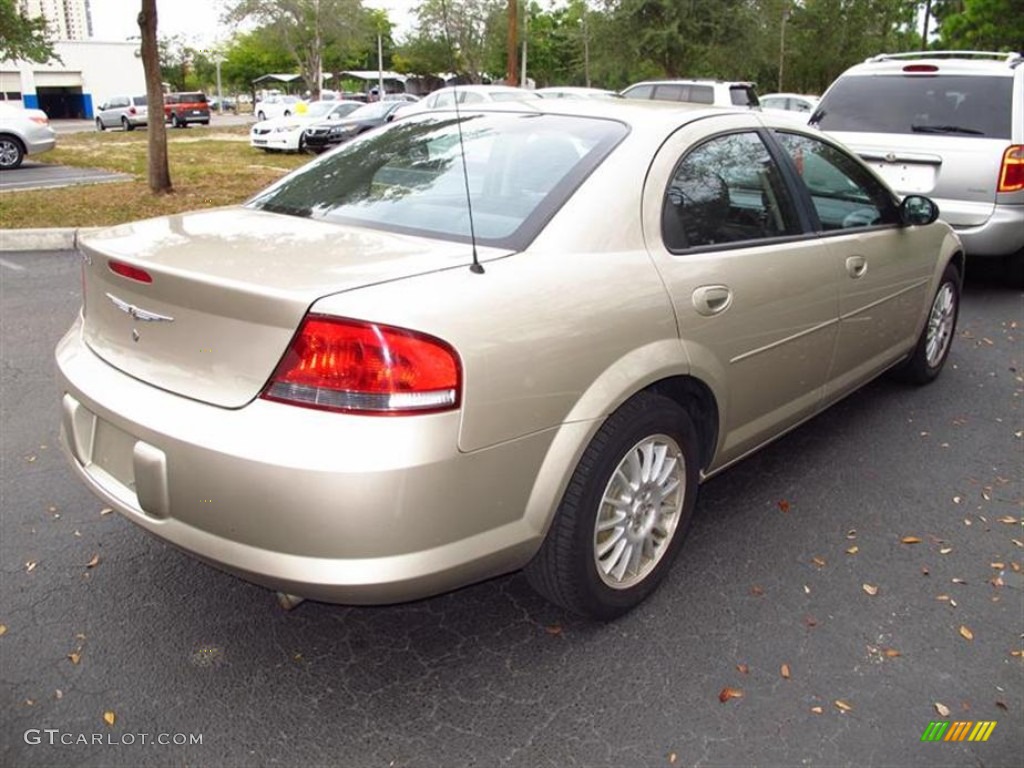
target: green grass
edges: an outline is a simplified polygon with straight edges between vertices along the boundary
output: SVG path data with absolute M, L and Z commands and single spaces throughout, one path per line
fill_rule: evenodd
M 228 128 L 194 127 L 186 130 L 168 131 L 168 153 L 173 192 L 155 196 L 147 186 L 147 134 L 144 129 L 131 132 L 113 131 L 60 135 L 55 150 L 34 158 L 46 163 L 101 169 L 129 174 L 134 178 L 130 182 L 103 183 L 42 190 L 12 191 L 0 194 L 0 227 L 7 229 L 92 226 L 110 225 L 167 214 L 239 203 L 278 179 L 285 173 L 311 160 L 311 155 L 268 153 L 249 147 L 247 126 Z

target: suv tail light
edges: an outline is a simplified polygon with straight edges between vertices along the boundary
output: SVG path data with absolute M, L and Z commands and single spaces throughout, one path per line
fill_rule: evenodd
M 459 406 L 461 373 L 459 358 L 453 348 L 439 339 L 409 330 L 371 323 L 318 315 L 307 315 L 261 396 L 266 399 L 325 410 L 376 415 L 404 415 L 451 410 Z
M 1024 145 L 1011 145 L 1004 153 L 999 174 L 997 192 L 1014 192 L 1024 190 Z
M 132 115 L 136 115 L 137 114 L 136 107 L 132 106 L 128 108 L 128 113 Z

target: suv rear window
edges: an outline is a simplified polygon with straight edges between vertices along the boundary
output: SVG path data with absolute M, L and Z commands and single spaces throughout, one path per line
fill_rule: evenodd
M 745 86 L 731 86 L 729 91 L 731 103 L 736 106 L 742 106 L 747 107 L 759 105 L 759 101 L 752 88 Z
M 826 94 L 810 121 L 825 131 L 836 131 L 941 135 L 1009 139 L 1011 134 L 1012 77 L 943 75 L 939 76 L 853 76 L 839 79 Z
M 204 93 L 182 93 L 178 95 L 178 103 L 206 103 L 206 98 Z

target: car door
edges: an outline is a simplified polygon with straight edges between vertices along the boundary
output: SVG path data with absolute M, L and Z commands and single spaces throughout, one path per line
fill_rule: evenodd
M 803 183 L 817 221 L 815 226 L 830 253 L 840 283 L 839 330 L 835 359 L 828 375 L 826 396 L 831 399 L 849 392 L 902 356 L 913 344 L 918 331 L 918 322 L 934 270 L 934 253 L 922 228 L 901 227 L 897 202 L 889 190 L 852 154 L 818 136 L 780 129 L 773 134 L 785 150 Z
M 817 410 L 836 341 L 838 306 L 836 275 L 828 246 L 811 231 L 806 214 L 800 211 L 777 156 L 770 151 L 764 133 L 750 116 L 738 114 L 708 117 L 680 128 L 659 150 L 649 172 L 642 202 L 645 242 L 671 296 L 680 333 L 695 375 L 710 385 L 718 402 L 721 419 L 716 469 L 744 455 L 774 435 L 802 421 Z

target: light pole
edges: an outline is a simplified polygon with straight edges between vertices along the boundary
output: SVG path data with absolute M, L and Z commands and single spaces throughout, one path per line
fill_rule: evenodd
M 780 30 L 780 45 L 779 62 L 778 85 L 778 92 L 783 92 L 784 59 L 785 49 L 785 35 L 786 23 L 790 13 L 788 8 L 784 8 L 782 12 Z

